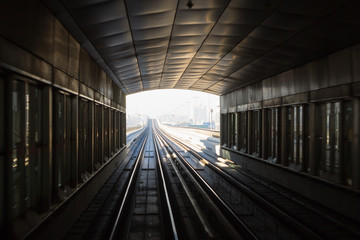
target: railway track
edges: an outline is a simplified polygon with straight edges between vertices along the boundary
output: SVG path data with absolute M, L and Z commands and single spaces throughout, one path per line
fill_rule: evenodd
M 357 232 L 343 226 L 314 211 L 309 210 L 301 199 L 273 185 L 242 171 L 239 166 L 232 164 L 221 167 L 215 164 L 216 159 L 204 154 L 200 155 L 188 143 L 184 143 L 166 133 L 158 127 L 155 121 L 149 121 L 147 125 L 139 135 L 133 139 L 133 143 L 129 147 L 128 155 L 101 190 L 87 210 L 76 224 L 83 227 L 85 222 L 92 216 L 91 223 L 87 223 L 87 229 L 81 234 L 76 235 L 79 228 L 74 227 L 68 234 L 68 239 L 222 239 L 358 239 Z
M 168 141 L 173 141 L 176 145 L 181 146 L 182 151 L 190 155 L 196 160 L 205 164 L 212 173 L 219 176 L 223 180 L 227 182 L 249 199 L 253 209 L 259 208 L 259 211 L 263 211 L 264 215 L 262 217 L 266 217 L 266 212 L 278 222 L 278 227 L 274 227 L 274 221 L 271 228 L 276 229 L 282 225 L 284 230 L 288 229 L 293 233 L 287 237 L 302 239 L 360 239 L 360 228 L 359 224 L 316 203 L 312 202 L 297 194 L 289 190 L 260 178 L 250 173 L 245 171 L 239 166 L 233 163 L 222 164 L 223 168 L 216 165 L 217 159 L 205 152 L 199 154 L 190 143 L 185 143 L 174 137 L 167 135 Z M 256 231 L 258 239 L 271 239 L 275 237 L 277 239 L 283 234 L 285 240 L 288 233 L 278 233 L 270 231 L 266 234 L 261 234 L 262 231 Z M 252 221 L 245 221 L 249 228 L 256 228 L 256 224 L 252 224 Z M 228 162 L 224 159 L 221 159 L 224 163 Z M 253 211 L 255 216 L 257 211 Z M 263 226 L 267 225 L 264 221 Z
M 158 154 L 153 137 L 152 129 L 149 127 L 147 139 L 143 143 L 135 164 L 119 210 L 113 227 L 109 239 L 144 239 L 148 238 L 163 239 L 178 239 L 175 225 L 166 185 L 161 164 L 159 164 Z
M 160 239 L 249 239 L 243 230 L 239 231 L 228 216 L 223 213 L 225 207 L 214 200 L 215 192 L 204 190 L 204 186 L 189 171 L 183 162 L 180 162 L 181 155 L 176 157 L 170 154 L 170 147 L 163 137 L 155 130 L 150 122 L 141 134 L 137 136 L 132 145 L 128 155 L 104 186 L 87 209 L 67 235 L 66 239 L 147 239 L 151 238 Z

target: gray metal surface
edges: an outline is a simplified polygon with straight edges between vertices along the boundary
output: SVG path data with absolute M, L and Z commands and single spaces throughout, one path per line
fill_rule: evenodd
M 112 78 L 115 83 L 127 93 L 163 88 L 174 88 L 198 90 L 221 95 L 275 75 L 295 67 L 358 43 L 360 39 L 359 25 L 360 21 L 360 2 L 347 0 L 298 0 L 294 1 L 276 0 L 247 1 L 201 0 L 194 1 L 191 10 L 187 6 L 187 0 L 171 1 L 159 0 L 153 1 L 135 0 L 62 1 L 44 0 L 45 4 L 49 7 L 89 53 Z M 348 75 L 338 76 L 338 68 L 342 73 L 350 70 L 348 55 L 330 59 L 330 66 L 334 66 L 334 70 L 330 72 L 330 85 L 349 82 Z M 302 81 L 294 77 L 280 82 L 284 86 L 291 86 L 283 90 L 290 94 L 296 93 L 298 89 L 308 89 L 300 83 L 294 85 L 294 81 Z M 281 96 L 277 92 L 265 91 L 266 98 Z M 260 92 L 248 97 L 258 100 Z M 59 58 L 59 66 L 66 64 Z M 339 59 L 345 59 L 339 64 Z

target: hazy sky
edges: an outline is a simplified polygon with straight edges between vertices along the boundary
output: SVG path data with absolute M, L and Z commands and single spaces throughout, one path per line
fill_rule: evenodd
M 136 113 L 146 114 L 152 117 L 163 114 L 173 114 L 179 112 L 188 111 L 188 109 L 201 104 L 208 106 L 213 109 L 218 108 L 219 104 L 219 96 L 197 91 L 186 90 L 170 89 L 165 90 L 157 90 L 147 91 L 129 95 L 128 94 L 126 98 L 127 110 L 126 108 L 127 114 L 138 114 Z

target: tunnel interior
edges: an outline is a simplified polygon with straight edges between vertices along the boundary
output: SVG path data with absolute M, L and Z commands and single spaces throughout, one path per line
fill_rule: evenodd
M 139 1 L 121 0 L 105 1 L 7 0 L 0 3 L 0 222 L 2 235 L 20 239 L 37 231 L 37 227 L 48 220 L 55 219 L 46 231 L 62 236 L 61 230 L 56 227 L 67 221 L 69 216 L 79 216 L 97 191 L 120 163 L 126 152 L 126 96 L 145 91 L 159 89 L 184 89 L 210 93 L 220 97 L 220 135 L 221 156 L 258 175 L 339 212 L 356 221 L 360 213 L 359 197 L 360 177 L 359 147 L 360 45 L 359 19 L 360 1 L 351 0 L 286 1 L 276 0 L 246 1 L 193 1 L 190 9 L 187 0 L 171 1 Z

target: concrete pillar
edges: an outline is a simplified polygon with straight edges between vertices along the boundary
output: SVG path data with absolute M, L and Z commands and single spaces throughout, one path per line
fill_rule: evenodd
M 353 186 L 355 189 L 359 189 L 360 187 L 360 152 L 359 148 L 360 144 L 360 138 L 359 134 L 360 128 L 360 102 L 359 98 L 354 98 L 353 101 L 353 129 L 352 150 L 352 155 L 353 175 Z

